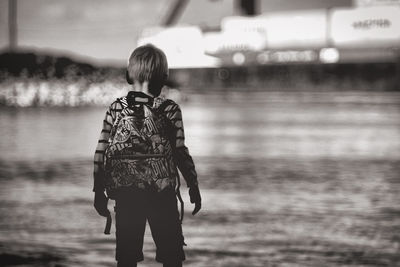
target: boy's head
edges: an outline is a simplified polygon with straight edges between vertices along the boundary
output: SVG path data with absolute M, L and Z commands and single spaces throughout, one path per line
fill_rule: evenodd
M 149 93 L 155 96 L 159 96 L 162 88 L 168 77 L 168 65 L 166 57 L 163 51 L 151 44 L 148 44 L 143 46 L 137 47 L 132 53 L 129 59 L 126 74 L 126 79 L 129 84 L 139 83 L 148 82 Z

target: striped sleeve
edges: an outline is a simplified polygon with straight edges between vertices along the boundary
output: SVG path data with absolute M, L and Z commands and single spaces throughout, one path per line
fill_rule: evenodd
M 105 151 L 108 146 L 108 142 L 113 124 L 118 113 L 121 112 L 122 108 L 121 104 L 117 101 L 114 101 L 107 110 L 103 122 L 102 127 L 95 152 L 94 157 L 94 174 L 93 172 L 94 180 L 94 184 L 93 191 L 104 191 L 105 188 L 104 181 L 103 156 Z
M 180 109 L 179 105 L 171 101 L 171 104 L 166 107 L 165 110 L 167 118 L 170 120 L 173 126 L 175 141 L 175 151 L 174 156 L 179 169 L 183 176 L 186 182 L 188 187 L 196 186 L 198 185 L 197 176 L 194 163 L 188 149 L 185 144 L 185 139 L 183 122 L 181 109 Z

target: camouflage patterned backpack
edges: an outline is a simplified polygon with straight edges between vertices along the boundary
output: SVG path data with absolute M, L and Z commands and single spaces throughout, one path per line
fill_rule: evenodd
M 175 188 L 178 175 L 176 166 L 173 159 L 172 147 L 169 140 L 168 125 L 168 120 L 163 111 L 164 103 L 156 107 L 145 104 L 136 102 L 128 104 L 121 102 L 123 109 L 116 119 L 110 133 L 109 144 L 104 154 L 105 184 L 108 196 L 113 199 L 120 188 L 134 187 L 142 189 L 146 189 L 159 192 L 168 187 Z

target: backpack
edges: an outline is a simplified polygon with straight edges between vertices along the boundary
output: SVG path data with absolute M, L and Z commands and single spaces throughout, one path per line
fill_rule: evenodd
M 178 175 L 176 165 L 173 158 L 173 148 L 171 144 L 169 121 L 164 112 L 164 109 L 169 100 L 167 100 L 157 107 L 153 107 L 147 104 L 128 104 L 118 99 L 123 108 L 115 121 L 111 130 L 107 148 L 104 154 L 105 185 L 108 196 L 113 200 L 119 190 L 124 190 L 124 188 L 132 187 L 159 192 L 167 188 L 175 188 Z

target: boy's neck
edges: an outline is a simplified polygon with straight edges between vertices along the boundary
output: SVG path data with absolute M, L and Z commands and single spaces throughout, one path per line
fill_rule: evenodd
M 148 82 L 146 81 L 142 83 L 136 82 L 132 85 L 132 89 L 133 91 L 142 92 L 154 98 L 154 94 L 153 96 L 149 91 L 148 84 Z

